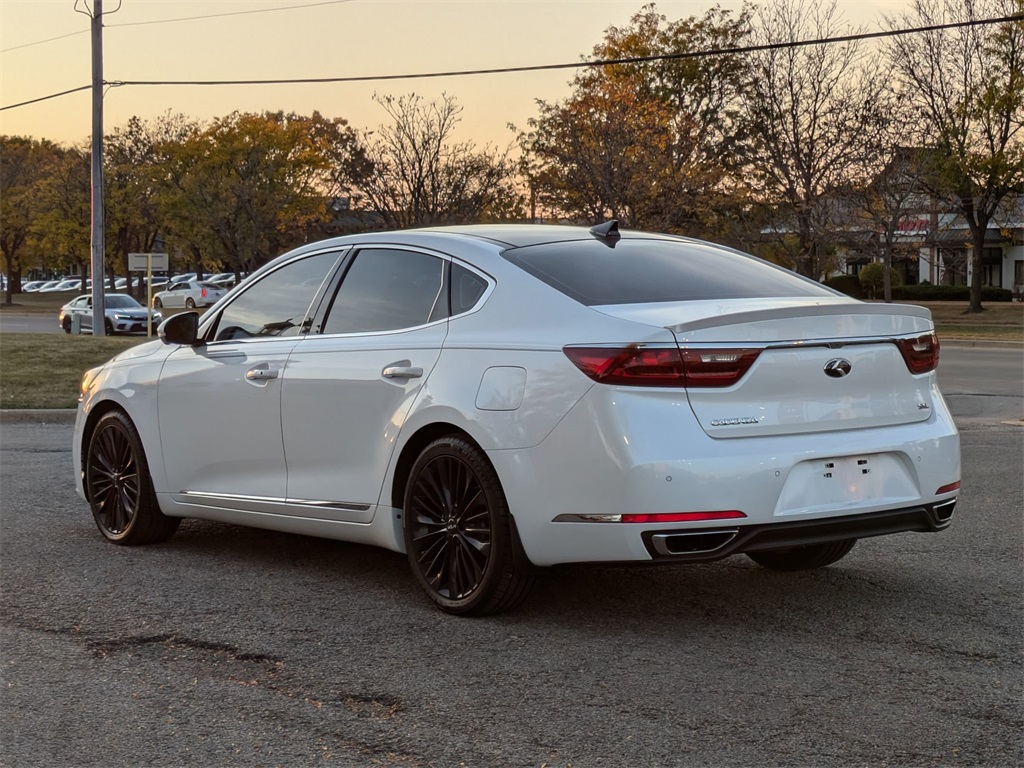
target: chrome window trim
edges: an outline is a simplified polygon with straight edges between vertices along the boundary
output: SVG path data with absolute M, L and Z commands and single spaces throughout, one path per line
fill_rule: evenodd
M 310 316 L 310 312 L 327 283 L 334 278 L 338 265 L 342 263 L 352 249 L 350 244 L 340 246 L 328 246 L 300 253 L 269 270 L 264 274 L 259 274 L 259 279 L 254 281 L 247 279 L 248 284 L 239 283 L 241 290 L 215 312 L 206 312 L 197 330 L 197 336 L 204 339 L 211 326 L 217 322 L 227 308 L 245 294 L 255 285 L 261 282 L 267 277 L 285 267 L 304 259 L 333 252 L 338 255 L 334 265 L 328 272 L 312 297 L 303 317 L 304 320 Z M 275 341 L 292 341 L 299 338 L 305 338 L 308 334 L 301 333 L 294 336 L 282 337 L 259 337 L 240 339 L 207 340 L 206 345 L 218 345 L 228 343 L 245 343 Z

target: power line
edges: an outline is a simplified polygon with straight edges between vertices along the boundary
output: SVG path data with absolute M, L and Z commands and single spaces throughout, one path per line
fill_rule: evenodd
M 1024 13 L 1009 16 L 912 28 L 855 34 L 830 38 L 822 38 L 700 51 L 564 63 L 470 70 L 459 70 L 439 72 L 340 77 L 199 81 L 117 81 L 110 84 L 120 86 L 152 86 L 159 85 L 192 86 L 304 84 L 386 81 L 406 79 L 424 79 L 478 75 L 518 73 L 597 67 L 699 58 L 857 41 L 1018 21 L 1024 21 Z
M 911 28 L 848 35 L 837 37 L 785 42 L 668 54 L 529 66 L 422 73 L 340 77 L 199 81 L 106 81 L 105 84 L 113 87 L 124 86 L 204 86 L 249 85 L 311 84 L 390 81 L 408 79 L 425 79 L 479 75 L 519 73 L 646 63 L 657 61 L 690 59 L 858 41 L 1012 22 L 1024 21 L 1024 13 L 1009 16 Z M 90 87 L 83 87 L 17 104 L 0 107 L 2 111 L 58 97 Z
M 4 53 L 46 43 L 64 39 L 70 37 L 88 33 L 89 29 L 85 29 L 55 37 L 1 49 L 0 48 L 0 53 Z
M 62 96 L 81 91 L 90 89 L 92 85 L 86 85 L 41 97 L 18 103 L 0 107 L 0 111 L 11 109 L 57 98 Z
M 279 11 L 288 11 L 312 7 L 332 5 L 354 2 L 356 0 L 324 0 L 326 1 L 289 6 L 212 14 L 177 18 L 114 24 L 106 25 L 108 28 L 138 26 L 181 22 L 206 19 L 274 12 Z
M 356 0 L 323 0 L 325 1 L 298 5 L 279 7 L 186 17 L 114 24 L 105 24 L 104 28 L 126 27 L 172 23 L 205 19 L 302 9 L 312 7 L 350 3 Z M 0 53 L 4 53 L 51 42 L 87 33 L 88 29 L 46 39 L 0 49 Z M 113 11 L 107 12 L 104 16 L 108 16 L 120 9 L 120 5 Z

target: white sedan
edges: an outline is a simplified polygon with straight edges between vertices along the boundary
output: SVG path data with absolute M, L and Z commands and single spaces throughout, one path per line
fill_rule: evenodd
M 542 568 L 563 563 L 688 563 L 744 554 L 768 569 L 795 570 L 824 567 L 847 555 L 860 538 L 905 532 L 938 532 L 950 526 L 960 486 L 960 439 L 935 381 L 940 349 L 928 310 L 913 306 L 862 303 L 778 267 L 731 249 L 681 237 L 619 231 L 612 222 L 593 228 L 499 225 L 360 234 L 308 245 L 270 262 L 204 316 L 184 312 L 162 323 L 159 340 L 133 349 L 85 375 L 74 436 L 75 481 L 102 534 L 116 544 L 143 544 L 167 539 L 183 518 L 194 517 L 381 546 L 406 554 L 416 581 L 442 610 L 470 616 L 498 612 L 519 603 Z
M 166 289 L 155 294 L 153 298 L 153 306 L 157 308 L 188 308 L 205 307 L 211 305 L 227 293 L 225 289 L 204 281 L 189 280 L 169 284 Z
M 112 335 L 119 333 L 146 333 L 148 317 L 148 310 L 131 296 L 124 294 L 106 294 L 104 300 L 105 334 Z M 70 334 L 75 326 L 74 318 L 77 317 L 80 331 L 91 333 L 93 316 L 92 295 L 87 294 L 77 297 L 63 306 L 59 312 L 58 323 L 65 332 Z M 153 324 L 158 324 L 163 320 L 161 312 L 153 312 Z

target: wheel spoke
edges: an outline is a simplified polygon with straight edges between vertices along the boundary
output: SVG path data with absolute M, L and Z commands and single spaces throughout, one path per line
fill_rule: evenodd
M 472 467 L 458 457 L 440 456 L 425 465 L 414 479 L 410 493 L 409 526 L 411 552 L 421 573 L 433 590 L 446 599 L 457 600 L 469 596 L 481 583 L 491 552 L 491 534 L 490 513 L 482 486 Z
M 139 505 L 141 497 L 141 480 L 136 456 L 130 437 L 117 424 L 107 424 L 95 435 L 91 452 L 87 459 L 87 482 L 97 520 L 104 529 L 113 535 L 123 533 L 130 525 Z

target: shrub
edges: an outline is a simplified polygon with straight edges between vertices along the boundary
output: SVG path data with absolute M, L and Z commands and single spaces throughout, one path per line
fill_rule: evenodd
M 970 301 L 970 286 L 958 286 L 919 284 L 920 285 L 894 287 L 892 291 L 892 299 L 897 300 L 922 301 Z M 982 287 L 982 302 L 1007 302 L 1012 301 L 1012 290 L 992 287 Z
M 884 265 L 880 262 L 871 262 L 863 267 L 859 273 L 859 278 L 862 288 L 869 298 L 874 298 L 883 294 L 884 290 Z M 892 288 L 902 285 L 901 275 L 895 270 L 890 267 L 890 283 Z
M 856 275 L 841 274 L 827 279 L 823 282 L 826 286 L 857 299 L 864 299 L 864 293 L 860 281 Z

